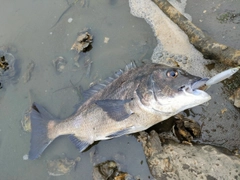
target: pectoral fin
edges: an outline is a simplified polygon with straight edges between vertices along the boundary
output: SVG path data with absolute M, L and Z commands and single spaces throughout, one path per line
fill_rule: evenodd
M 117 121 L 121 121 L 128 118 L 132 113 L 131 112 L 127 112 L 125 107 L 124 106 L 125 104 L 130 102 L 131 100 L 132 99 L 122 100 L 117 100 L 107 99 L 105 100 L 97 100 L 95 103 L 100 107 L 104 110 L 103 111 L 107 112 L 108 116 L 113 119 Z

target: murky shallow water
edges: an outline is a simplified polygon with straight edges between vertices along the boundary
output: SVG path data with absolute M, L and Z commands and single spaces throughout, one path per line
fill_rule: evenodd
M 78 179 L 92 179 L 92 168 L 94 163 L 100 162 L 111 159 L 115 160 L 121 164 L 121 170 L 145 180 L 151 177 L 146 164 L 141 144 L 137 142 L 134 136 L 126 136 L 107 141 L 101 141 L 86 152 L 80 154 L 66 136 L 58 138 L 52 143 L 38 160 L 32 161 L 24 161 L 22 156 L 28 153 L 30 144 L 30 134 L 23 131 L 20 122 L 25 111 L 30 106 L 29 99 L 29 89 L 32 93 L 32 99 L 45 107 L 55 116 L 63 119 L 69 116 L 74 110 L 74 106 L 78 101 L 78 95 L 71 86 L 70 80 L 75 84 L 84 76 L 79 84 L 86 90 L 90 83 L 99 79 L 103 79 L 132 60 L 150 58 L 156 45 L 156 40 L 149 25 L 142 19 L 133 17 L 129 11 L 128 1 L 107 0 L 103 1 L 88 1 L 85 7 L 80 7 L 80 0 L 69 9 L 55 26 L 51 28 L 68 6 L 67 1 L 63 0 L 44 1 L 34 0 L 10 1 L 2 0 L 0 8 L 0 39 L 1 45 L 11 45 L 18 51 L 13 53 L 16 57 L 19 73 L 17 80 L 0 91 L 0 175 L 0 179 Z M 227 100 L 229 93 L 222 96 L 225 92 L 221 83 L 209 90 L 213 99 L 208 106 L 200 106 L 191 110 L 188 115 L 203 125 L 203 139 L 213 141 L 215 138 L 216 144 L 220 144 L 218 136 L 222 131 L 222 127 L 217 127 L 215 131 L 205 123 L 217 121 L 216 119 L 222 122 L 226 119 L 231 121 L 232 114 L 237 114 L 233 124 L 226 121 L 225 131 L 227 135 L 226 139 L 236 141 L 237 133 L 232 139 L 231 125 L 235 125 L 235 133 L 239 127 L 239 111 Z M 85 77 L 86 70 L 83 66 L 83 59 L 80 60 L 80 69 L 74 68 L 74 53 L 69 50 L 77 37 L 77 33 L 86 27 L 90 28 L 94 38 L 93 48 L 90 52 L 90 57 L 93 62 L 93 67 L 90 78 Z M 47 160 L 66 156 L 72 159 L 80 156 L 81 160 L 75 170 L 66 175 L 58 177 L 50 177 L 47 172 Z M 56 73 L 51 61 L 58 56 L 63 56 L 68 62 L 62 74 Z M 31 60 L 35 62 L 36 66 L 28 83 L 24 83 L 23 76 Z M 89 157 L 91 152 L 96 152 L 97 156 L 93 160 Z M 110 38 L 108 44 L 104 43 L 104 37 Z M 221 110 L 227 107 L 228 111 L 222 114 Z M 205 7 L 201 7 L 198 13 L 201 14 Z M 72 22 L 68 24 L 68 18 L 73 18 Z M 235 40 L 233 46 L 240 42 Z M 65 87 L 69 87 L 62 90 L 58 90 Z
M 92 165 L 89 155 L 90 151 L 95 151 L 101 155 L 100 159 L 106 160 L 113 159 L 116 154 L 123 154 L 125 160 L 120 159 L 121 163 L 121 169 L 127 171 L 134 176 L 140 175 L 141 179 L 146 179 L 150 176 L 141 145 L 133 136 L 123 137 L 112 140 L 100 142 L 88 151 L 80 154 L 81 159 L 75 171 L 64 176 L 55 178 L 48 175 L 47 170 L 47 160 L 66 155 L 67 157 L 76 158 L 79 153 L 67 137 L 61 137 L 54 141 L 44 153 L 40 159 L 33 161 L 23 161 L 23 155 L 28 153 L 29 147 L 30 134 L 23 131 L 20 122 L 25 111 L 30 106 L 29 99 L 29 89 L 32 93 L 32 100 L 41 104 L 47 108 L 51 113 L 60 118 L 67 118 L 74 110 L 74 106 L 78 101 L 78 95 L 71 86 L 70 81 L 77 83 L 83 75 L 80 85 L 86 90 L 92 81 L 103 79 L 110 75 L 116 70 L 123 67 L 132 60 L 137 60 L 144 58 L 150 58 L 152 51 L 156 44 L 155 39 L 150 28 L 143 20 L 132 16 L 129 12 L 129 8 L 128 1 L 88 1 L 85 7 L 80 6 L 80 1 L 76 2 L 62 17 L 55 27 L 51 28 L 68 6 L 67 1 L 63 0 L 57 1 L 43 1 L 33 0 L 13 1 L 2 0 L 0 8 L 0 39 L 1 45 L 8 45 L 13 46 L 17 51 L 14 55 L 16 56 L 19 74 L 15 83 L 6 85 L 0 92 L 1 104 L 0 112 L 1 116 L 0 125 L 0 179 L 10 180 L 15 179 L 80 179 L 92 179 Z M 90 57 L 93 62 L 92 70 L 90 78 L 85 77 L 86 70 L 83 66 L 83 59 L 80 59 L 80 67 L 78 70 L 74 65 L 74 53 L 70 49 L 76 38 L 78 32 L 86 27 L 90 28 L 94 37 L 93 48 L 90 52 Z M 62 56 L 67 60 L 67 64 L 64 70 L 61 74 L 56 73 L 51 61 L 58 56 Z M 32 60 L 36 63 L 35 67 L 29 82 L 24 83 L 23 76 L 26 71 L 28 65 Z M 104 37 L 109 37 L 109 43 L 104 43 Z M 73 18 L 72 22 L 68 23 L 68 18 Z M 56 92 L 55 91 L 65 87 L 70 87 Z M 145 57 L 141 56 L 145 53 Z

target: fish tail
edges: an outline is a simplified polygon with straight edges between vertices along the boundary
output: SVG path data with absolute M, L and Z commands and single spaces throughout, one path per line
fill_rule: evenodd
M 30 150 L 28 155 L 28 159 L 32 159 L 30 160 L 36 159 L 39 157 L 46 148 L 55 138 L 51 138 L 50 139 L 48 135 L 50 130 L 53 129 L 53 128 L 55 124 L 55 118 L 45 109 L 42 106 L 35 103 L 33 103 L 32 108 L 32 110 L 30 114 L 31 124 L 31 139 L 30 144 L 31 142 Z

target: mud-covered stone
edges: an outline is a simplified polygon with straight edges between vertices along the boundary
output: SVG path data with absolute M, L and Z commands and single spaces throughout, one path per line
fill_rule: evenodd
M 75 159 L 69 159 L 65 157 L 63 158 L 61 158 L 52 160 L 48 160 L 47 164 L 48 174 L 52 176 L 60 176 L 65 174 L 71 171 L 76 165 L 80 160 L 80 157 L 78 157 Z
M 230 98 L 230 101 L 231 99 L 234 103 L 234 107 L 235 106 L 239 108 L 240 108 L 240 87 L 239 87 Z
M 138 138 L 142 143 L 148 164 L 153 177 L 160 180 L 161 179 L 204 179 L 206 180 L 210 178 L 217 179 L 234 179 L 240 175 L 240 162 L 238 157 L 231 155 L 227 155 L 223 153 L 218 149 L 212 146 L 208 145 L 198 145 L 190 146 L 182 144 L 172 142 L 162 145 L 158 135 L 155 131 L 151 131 L 151 133 L 141 132 Z

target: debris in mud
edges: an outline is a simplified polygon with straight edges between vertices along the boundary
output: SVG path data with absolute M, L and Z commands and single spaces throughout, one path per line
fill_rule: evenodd
M 231 22 L 236 24 L 240 24 L 240 13 L 237 13 L 233 11 L 229 11 L 222 13 L 217 16 L 217 20 L 221 23 L 226 23 Z
M 101 163 L 95 166 L 94 165 L 93 174 L 93 180 L 124 180 L 128 180 L 132 179 L 132 176 L 127 173 L 119 171 L 117 163 L 113 161 L 108 161 Z
M 74 90 L 76 91 L 80 101 L 83 99 L 83 94 L 82 96 L 83 92 L 83 89 L 81 85 L 79 85 L 73 84 L 71 80 L 70 81 L 70 82 Z
M 66 158 L 61 158 L 53 160 L 49 160 L 47 163 L 48 174 L 52 176 L 60 176 L 65 174 L 71 171 L 71 169 L 73 169 L 77 164 L 80 160 L 80 157 L 77 157 L 75 160 L 69 159 L 65 157 Z
M 26 155 L 23 155 L 23 160 L 28 160 L 28 154 L 24 154 Z
M 108 43 L 110 38 L 109 37 L 105 37 L 104 39 L 104 43 L 108 44 L 106 43 Z
M 4 70 L 5 72 L 8 68 L 9 70 L 8 64 L 5 60 L 5 56 L 2 56 L 0 60 L 0 68 Z
M 69 18 L 68 21 L 68 23 L 71 23 L 73 20 L 73 18 Z
M 27 69 L 23 77 L 24 81 L 24 83 L 26 83 L 31 79 L 31 75 L 34 69 L 35 65 L 36 64 L 32 61 L 28 64 Z
M 83 92 L 83 88 L 82 87 L 79 83 L 81 80 L 83 76 L 82 76 L 78 82 L 76 83 L 74 83 L 70 80 L 71 85 L 58 89 L 54 91 L 54 93 L 68 88 L 72 88 L 76 91 L 80 101 L 81 101 L 83 97 L 82 96 Z
M 177 144 L 171 141 L 163 145 L 162 145 L 158 135 L 155 131 L 151 131 L 150 134 L 145 132 L 141 132 L 138 138 L 142 143 L 144 150 L 145 155 L 149 166 L 150 171 L 154 178 L 159 179 L 210 179 L 208 178 L 217 179 L 233 179 L 239 176 L 239 172 L 235 169 L 239 169 L 240 163 L 238 158 L 234 156 L 230 156 L 223 153 L 218 149 L 212 146 L 208 145 L 187 146 L 183 144 Z
M 31 125 L 30 114 L 32 110 L 32 109 L 31 107 L 33 102 L 32 101 L 32 95 L 30 90 L 29 92 L 29 96 L 28 94 L 29 102 L 29 108 L 26 110 L 25 111 L 22 118 L 21 123 L 22 127 L 25 132 L 31 132 Z
M 91 59 L 90 58 L 86 59 L 84 63 L 84 67 L 87 69 L 86 73 L 86 77 L 88 77 L 89 78 L 91 73 L 91 69 L 93 61 L 89 60 Z
M 235 106 L 239 108 L 240 108 L 240 87 L 239 87 L 230 98 L 230 101 L 231 99 L 234 103 L 234 107 Z
M 79 63 L 78 62 L 78 61 L 80 57 L 80 53 L 82 52 L 86 52 L 92 49 L 91 43 L 93 42 L 93 36 L 88 32 L 91 30 L 87 29 L 84 29 L 84 30 L 78 33 L 78 35 L 77 39 L 73 45 L 72 44 L 71 50 L 75 50 L 77 53 L 74 58 L 75 64 L 78 67 L 80 67 Z
M 93 42 L 93 36 L 87 31 L 89 31 L 88 29 L 83 31 L 82 31 L 78 33 L 78 35 L 77 39 L 71 48 L 71 50 L 74 50 L 78 52 L 76 53 L 85 52 L 89 50 L 87 49 L 92 47 L 90 47 L 92 42 Z
M 54 68 L 55 66 L 56 71 L 60 73 L 63 72 L 64 69 L 67 63 L 67 61 L 61 56 L 58 57 L 52 61 Z
M 31 132 L 31 128 L 30 113 L 31 109 L 29 109 L 25 111 L 22 119 L 21 122 L 22 127 L 25 132 Z
M 1 85 L 9 81 L 14 79 L 15 75 L 16 75 L 15 62 L 16 61 L 14 56 L 10 53 L 7 51 L 11 48 L 5 46 L 1 46 L 0 49 L 0 83 Z
M 184 117 L 183 115 L 179 114 L 174 117 L 178 119 L 175 122 L 175 124 L 172 129 L 174 134 L 178 139 L 180 142 L 190 144 L 193 139 L 193 138 L 200 137 L 201 131 L 200 125 L 196 122 L 190 119 Z

